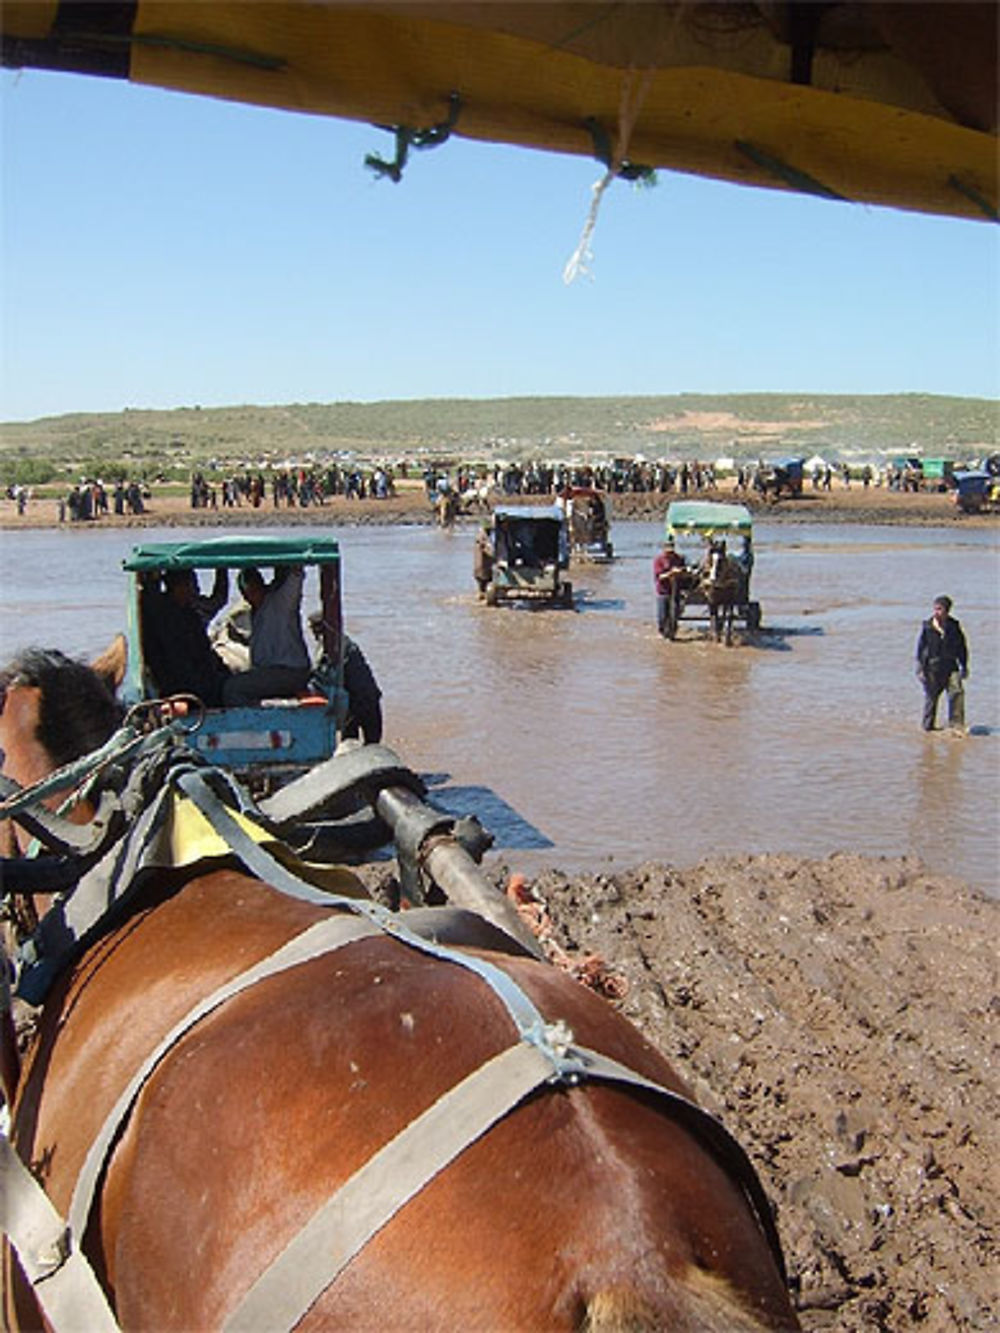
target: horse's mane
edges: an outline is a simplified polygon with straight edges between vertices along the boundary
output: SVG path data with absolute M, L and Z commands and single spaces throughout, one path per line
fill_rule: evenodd
M 0 673 L 0 694 L 16 683 L 40 689 L 39 714 L 36 738 L 57 766 L 61 766 L 99 747 L 108 739 L 120 723 L 122 711 L 106 681 L 87 663 L 69 657 L 58 650 L 30 647 L 18 654 Z

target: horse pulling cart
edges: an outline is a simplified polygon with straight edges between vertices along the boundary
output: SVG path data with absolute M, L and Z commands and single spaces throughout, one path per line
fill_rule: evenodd
M 10 1329 L 37 1328 L 40 1309 L 53 1333 L 207 1329 L 248 1330 L 479 1326 L 575 1328 L 612 1327 L 639 1311 L 650 1330 L 679 1316 L 689 1328 L 795 1328 L 771 1212 L 747 1157 L 718 1122 L 696 1106 L 669 1065 L 604 1001 L 546 962 L 508 900 L 485 880 L 452 821 L 427 805 L 420 783 L 392 751 L 373 745 L 340 752 L 261 800 L 189 743 L 197 721 L 142 699 L 104 743 L 93 750 L 93 718 L 107 715 L 109 691 L 92 671 L 53 652 L 34 651 L 3 674 L 1 814 L 46 850 L 27 856 L 12 839 L 4 863 L 4 890 L 18 905 L 17 993 L 39 1016 L 24 1062 L 6 1045 L 3 1086 L 12 1109 L 11 1139 L 0 1139 L 0 1206 L 5 1234 L 4 1315 Z M 349 867 L 352 818 L 364 805 L 390 829 L 411 908 L 396 912 L 374 902 Z M 60 755 L 40 751 L 51 705 L 62 719 Z M 329 826 L 323 855 L 306 830 L 319 819 Z M 619 1201 L 627 1194 L 635 1209 L 623 1230 Z M 558 1236 L 562 1262 L 551 1263 L 552 1235 Z
M 681 620 L 708 620 L 712 636 L 731 645 L 734 622 L 740 621 L 750 633 L 757 631 L 761 624 L 760 603 L 751 599 L 750 586 L 753 563 L 753 521 L 749 510 L 743 505 L 717 502 L 677 501 L 668 506 L 665 527 L 667 539 L 681 549 L 689 548 L 683 564 L 671 571 L 664 624 L 665 637 L 675 639 Z M 739 551 L 734 555 L 728 550 L 728 543 L 739 540 Z
M 610 499 L 604 492 L 592 487 L 569 487 L 565 496 L 569 530 L 571 558 L 587 563 L 606 564 L 614 559 L 614 549 L 610 535 L 611 505 Z

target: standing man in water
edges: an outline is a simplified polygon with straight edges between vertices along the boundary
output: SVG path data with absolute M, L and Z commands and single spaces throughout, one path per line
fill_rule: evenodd
M 922 724 L 925 731 L 934 730 L 938 700 L 941 694 L 947 690 L 949 724 L 954 730 L 965 731 L 964 682 L 968 675 L 968 649 L 966 639 L 959 621 L 950 615 L 952 604 L 950 597 L 943 595 L 934 600 L 932 617 L 923 622 L 917 645 L 917 674 L 923 684 L 925 696 Z
M 661 636 L 666 637 L 668 622 L 668 605 L 677 598 L 678 592 L 677 580 L 679 571 L 684 570 L 686 563 L 684 558 L 675 548 L 674 539 L 669 537 L 664 542 L 661 550 L 653 559 L 653 575 L 656 594 L 656 619 L 657 629 Z

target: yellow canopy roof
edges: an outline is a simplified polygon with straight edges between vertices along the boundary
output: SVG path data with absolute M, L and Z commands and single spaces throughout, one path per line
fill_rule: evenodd
M 618 171 L 663 167 L 751 185 L 783 188 L 932 213 L 980 218 L 997 216 L 997 6 L 978 2 L 735 3 L 684 2 L 352 4 L 290 0 L 123 0 L 117 4 L 79 0 L 5 0 L 3 18 L 3 64 L 118 76 L 149 85 L 297 111 L 398 126 L 401 145 L 453 134 L 599 158 Z

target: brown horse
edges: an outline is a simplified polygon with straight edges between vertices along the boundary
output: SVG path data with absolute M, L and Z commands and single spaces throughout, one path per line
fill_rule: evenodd
M 736 607 L 745 599 L 745 577 L 739 564 L 727 554 L 723 544 L 713 544 L 710 550 L 708 563 L 701 580 L 701 591 L 709 611 L 711 630 L 717 642 L 724 640 L 727 646 L 731 644 Z
M 405 927 L 406 911 L 375 930 L 361 898 L 361 919 L 285 893 L 233 867 L 230 860 L 146 874 L 133 902 L 82 944 L 46 997 L 14 1100 L 12 1141 L 61 1215 L 70 1218 L 121 1329 L 194 1330 L 221 1328 L 736 1330 L 795 1328 L 770 1220 L 732 1140 L 696 1107 L 668 1063 L 605 1002 L 551 966 L 512 952 L 419 946 Z M 8 679 L 0 736 L 8 773 L 37 782 L 52 729 L 47 689 L 23 669 Z M 238 990 L 233 981 L 310 928 L 326 930 L 333 918 L 353 922 L 359 936 Z M 35 1300 L 8 1251 L 4 1303 L 11 1328 L 39 1327 Z M 74 689 L 83 720 L 108 704 L 97 677 Z M 62 754 L 94 747 L 94 735 L 70 742 L 71 719 L 61 717 Z M 192 1019 L 192 1009 L 219 990 L 225 998 Z M 337 887 L 349 898 L 361 889 L 344 871 Z M 275 1290 L 267 1281 L 286 1264 Z

